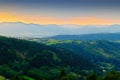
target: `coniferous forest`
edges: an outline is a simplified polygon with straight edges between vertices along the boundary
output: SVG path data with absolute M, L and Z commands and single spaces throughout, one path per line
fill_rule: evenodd
M 4 80 L 8 79 L 13 80 L 119 80 L 120 76 L 119 67 L 120 59 L 119 61 L 120 44 L 116 42 L 104 41 L 84 41 L 76 40 L 78 41 L 66 40 L 61 41 L 57 40 L 44 40 L 39 42 L 37 41 L 24 40 L 12 38 L 5 37 L 1 36 L 0 39 L 0 80 Z

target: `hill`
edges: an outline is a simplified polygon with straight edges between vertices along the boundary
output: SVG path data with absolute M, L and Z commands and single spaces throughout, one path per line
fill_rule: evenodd
M 41 42 L 50 46 L 61 48 L 63 48 L 81 56 L 87 60 L 88 60 L 92 63 L 93 63 L 99 67 L 99 69 L 100 69 L 104 72 L 114 69 L 112 70 L 120 70 L 119 65 L 120 67 L 119 63 L 120 65 L 120 43 L 109 41 L 102 40 L 96 41 L 88 41 L 72 40 L 44 40 L 42 41 Z
M 78 35 L 61 35 L 50 37 L 44 38 L 46 39 L 50 39 L 63 40 L 120 40 L 120 33 L 100 33 L 102 34 L 98 33 L 100 34 L 92 34 Z
M 75 54 L 68 50 L 66 50 L 62 48 L 57 48 L 34 42 L 12 38 L 2 37 L 1 35 L 0 40 L 0 75 L 4 76 L 9 79 L 14 80 L 44 80 L 42 79 L 49 80 L 53 80 L 57 79 L 62 69 L 66 70 L 68 72 L 66 73 L 71 73 L 77 76 L 82 75 L 84 74 L 85 76 L 85 71 L 87 71 L 87 73 L 93 71 L 97 71 L 97 66 L 96 66 L 92 63 L 88 62 L 90 61 L 83 58 L 79 55 Z

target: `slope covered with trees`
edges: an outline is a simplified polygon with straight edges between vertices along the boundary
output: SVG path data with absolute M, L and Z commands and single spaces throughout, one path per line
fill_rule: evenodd
M 113 42 L 107 41 L 101 40 L 103 41 L 90 41 L 70 40 L 43 40 L 36 42 L 12 38 L 2 37 L 1 35 L 0 40 L 0 79 L 3 80 L 9 79 L 12 80 L 119 80 L 120 78 L 120 71 L 119 73 L 120 67 L 119 69 L 120 63 L 120 43 Z M 113 70 L 117 70 L 118 71 L 113 71 Z
M 88 60 L 92 63 L 94 63 L 94 64 L 99 66 L 99 70 L 100 69 L 104 72 L 106 72 L 112 69 L 119 70 L 120 70 L 120 66 L 119 68 L 120 64 L 120 43 L 116 42 L 102 40 L 96 41 L 88 41 L 72 40 L 45 40 L 41 41 L 41 42 L 50 46 L 55 47 L 62 48 L 70 51 L 73 52 L 73 53 L 81 56 L 87 60 Z
M 84 70 L 88 71 L 89 72 L 97 70 L 96 66 L 93 64 L 89 62 L 90 61 L 83 58 L 79 55 L 72 53 L 71 51 L 60 48 L 56 48 L 51 46 L 47 46 L 43 44 L 38 43 L 29 41 L 16 39 L 12 38 L 0 37 L 0 75 L 1 75 L 9 79 L 14 80 L 54 80 L 60 78 L 59 76 L 63 73 L 64 75 L 64 71 L 62 72 L 62 69 L 64 69 L 68 75 L 68 77 L 73 76 L 72 78 L 80 78 L 80 75 L 86 75 L 82 73 L 84 72 Z

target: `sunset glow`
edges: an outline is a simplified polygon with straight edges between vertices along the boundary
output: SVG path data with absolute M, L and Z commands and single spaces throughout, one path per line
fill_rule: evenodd
M 63 18 L 51 17 L 47 16 L 49 17 L 40 16 L 36 15 L 37 16 L 30 16 L 18 15 L 14 15 L 10 13 L 0 13 L 0 20 L 1 24 L 3 22 L 16 22 L 31 23 L 38 24 L 42 24 L 46 25 L 47 24 L 54 24 L 61 25 L 68 24 L 83 25 L 106 25 L 119 24 L 120 22 L 120 20 L 112 19 L 108 19 L 104 18 L 103 20 L 103 18 L 89 17 L 77 17 Z
M 20 36 L 43 37 L 47 37 L 55 35 L 62 35 L 67 34 L 72 35 L 79 34 L 98 33 L 103 33 L 110 32 L 114 33 L 116 32 L 120 32 L 120 1 L 118 0 L 0 0 L 0 35 L 11 36 Z

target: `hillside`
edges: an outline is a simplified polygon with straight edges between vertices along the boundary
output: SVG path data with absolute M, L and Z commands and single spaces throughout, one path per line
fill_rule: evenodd
M 61 48 L 63 48 L 72 52 L 75 54 L 77 54 L 90 61 L 90 62 L 95 64 L 99 66 L 99 70 L 100 69 L 104 72 L 114 69 L 112 70 L 120 70 L 119 65 L 120 67 L 120 43 L 108 41 L 103 40 L 97 41 L 88 41 L 72 40 L 45 40 L 41 41 L 41 42 L 50 46 Z
M 97 69 L 95 65 L 94 64 L 89 62 L 90 61 L 83 58 L 79 55 L 72 53 L 71 51 L 60 48 L 56 48 L 51 46 L 47 46 L 43 44 L 38 43 L 29 41 L 16 39 L 12 38 L 0 37 L 0 75 L 1 75 L 12 80 L 44 80 L 42 79 L 48 80 L 52 80 L 57 79 L 62 69 L 64 69 L 68 72 L 66 73 L 70 73 L 72 72 L 77 77 L 80 75 L 86 74 L 92 71 L 96 71 Z M 20 78 L 18 79 L 13 79 L 15 78 Z M 87 72 L 87 73 L 85 72 L 86 70 Z
M 101 33 L 97 34 L 92 34 L 78 35 L 60 35 L 46 38 L 44 39 L 50 39 L 63 40 L 120 40 L 120 33 Z
M 23 40 L 12 38 L 2 37 L 1 35 L 0 40 L 0 75 L 2 79 L 6 78 L 12 80 L 67 80 L 94 80 L 109 80 L 110 76 L 111 76 L 118 79 L 120 74 L 119 72 L 112 71 L 110 70 L 115 70 L 120 71 L 120 67 L 119 69 L 120 63 L 120 43 L 109 41 L 102 40 L 96 41 L 91 41 L 71 40 L 41 40 L 36 42 L 31 41 Z M 99 75 L 101 76 L 96 76 Z M 95 78 L 97 79 L 92 79 Z

